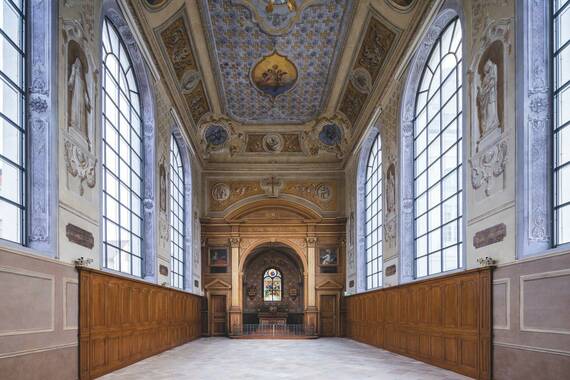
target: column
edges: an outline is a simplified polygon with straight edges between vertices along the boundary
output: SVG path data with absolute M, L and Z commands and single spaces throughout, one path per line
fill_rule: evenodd
M 313 236 L 306 237 L 307 247 L 307 267 L 308 273 L 306 287 L 307 285 L 307 301 L 305 311 L 305 328 L 307 334 L 317 334 L 317 321 L 318 311 L 316 305 L 315 273 L 316 269 L 316 250 L 317 238 Z
M 231 266 L 232 270 L 231 275 L 231 281 L 232 285 L 231 294 L 231 304 L 229 316 L 230 335 L 238 335 L 241 333 L 242 323 L 242 315 L 240 295 L 240 273 L 239 269 L 240 249 L 240 243 L 241 239 L 238 237 L 230 237 L 231 255 Z

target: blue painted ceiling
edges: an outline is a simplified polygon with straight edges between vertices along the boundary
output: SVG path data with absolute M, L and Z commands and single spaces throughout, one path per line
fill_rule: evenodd
M 226 114 L 239 122 L 251 124 L 286 124 L 303 123 L 317 118 L 325 106 L 336 75 L 337 64 L 344 47 L 346 32 L 351 22 L 355 2 L 351 0 L 296 0 L 297 9 L 292 13 L 277 0 L 272 13 L 266 11 L 267 0 L 201 0 L 201 13 L 206 26 L 210 53 L 216 74 L 219 94 Z M 290 90 L 274 98 L 264 93 L 254 86 L 251 79 L 251 70 L 261 59 L 275 52 L 287 57 L 297 68 L 298 78 Z

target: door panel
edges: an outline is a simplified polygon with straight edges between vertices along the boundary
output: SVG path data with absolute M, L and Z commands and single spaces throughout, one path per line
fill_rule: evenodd
M 217 336 L 221 336 L 226 335 L 226 327 L 227 323 L 226 320 L 227 316 L 226 305 L 226 295 L 212 295 L 211 297 L 212 307 L 211 305 L 212 315 L 212 335 Z
M 321 295 L 320 300 L 320 335 L 325 337 L 329 337 L 336 336 L 337 301 L 337 297 L 334 295 Z

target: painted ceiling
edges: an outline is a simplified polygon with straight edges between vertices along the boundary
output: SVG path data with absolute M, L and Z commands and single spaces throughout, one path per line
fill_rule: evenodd
M 304 123 L 317 118 L 326 104 L 336 73 L 337 62 L 343 51 L 347 29 L 352 18 L 355 2 L 350 0 L 297 0 L 295 10 L 291 12 L 284 1 L 275 1 L 272 12 L 266 12 L 268 0 L 201 0 L 201 13 L 207 32 L 209 49 L 217 79 L 218 90 L 225 113 L 233 119 L 245 124 L 293 124 Z

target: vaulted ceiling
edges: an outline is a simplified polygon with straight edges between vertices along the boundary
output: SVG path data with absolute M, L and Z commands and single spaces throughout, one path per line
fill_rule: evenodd
M 434 1 L 402 0 L 152 0 L 131 1 L 130 6 L 150 48 L 153 60 L 200 157 L 205 165 L 249 164 L 255 166 L 269 163 L 273 165 L 326 164 L 340 167 L 374 112 L 375 104 L 389 84 L 408 43 Z

